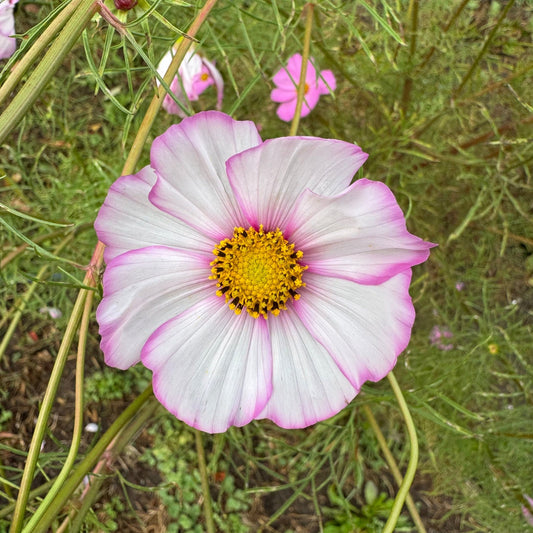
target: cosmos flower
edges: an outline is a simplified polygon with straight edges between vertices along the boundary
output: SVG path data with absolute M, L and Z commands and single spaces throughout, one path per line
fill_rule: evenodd
M 441 350 L 448 351 L 454 348 L 454 345 L 451 343 L 447 343 L 445 339 L 449 339 L 453 338 L 453 333 L 446 327 L 442 327 L 435 325 L 432 329 L 429 336 L 430 341 L 431 345 L 435 346 Z
M 178 70 L 178 75 L 174 77 L 170 85 L 170 88 L 176 97 L 183 103 L 186 108 L 189 107 L 189 102 L 198 100 L 200 95 L 211 85 L 215 85 L 217 92 L 217 109 L 220 109 L 222 104 L 224 83 L 221 75 L 214 64 L 201 55 L 191 46 L 187 52 Z M 185 117 L 186 115 L 174 100 L 167 94 L 164 99 L 163 104 L 163 108 L 169 113 Z M 159 64 L 157 69 L 159 74 L 163 77 L 168 69 L 175 53 L 175 47 L 174 47 L 166 53 Z
M 523 515 L 525 519 L 529 525 L 533 526 L 533 515 L 529 509 L 533 509 L 533 498 L 529 497 L 529 496 L 525 494 L 523 495 L 528 504 L 527 508 L 526 505 L 522 505 L 521 507 Z
M 57 308 L 48 306 L 44 306 L 46 307 L 40 307 L 39 312 L 43 314 L 47 313 L 52 319 L 59 319 L 63 316 L 61 310 Z
M 120 177 L 112 186 L 94 224 L 99 238 L 106 245 L 102 300 L 97 311 L 105 361 L 123 370 L 140 361 L 153 372 L 153 391 L 161 403 L 178 418 L 205 432 L 223 432 L 231 425 L 242 426 L 254 419 L 268 418 L 284 428 L 301 428 L 335 415 L 352 400 L 366 380 L 378 381 L 392 369 L 400 352 L 408 345 L 415 312 L 408 292 L 412 266 L 426 260 L 432 245 L 407 232 L 404 217 L 390 189 L 382 183 L 361 179 L 350 185 L 351 180 L 368 156 L 356 145 L 342 141 L 309 137 L 288 137 L 262 141 L 253 122 L 235 121 L 223 113 L 208 111 L 183 120 L 153 141 L 149 165 L 136 174 Z
M 14 7 L 18 0 L 0 0 L 0 59 L 7 59 L 16 51 L 16 39 L 12 36 L 15 32 Z
M 289 59 L 287 67 L 284 67 L 275 74 L 273 81 L 276 87 L 271 93 L 271 98 L 274 102 L 281 103 L 277 110 L 278 117 L 285 121 L 291 121 L 295 115 L 297 100 L 297 91 L 300 78 L 302 63 L 302 56 L 299 54 L 295 54 Z M 306 117 L 317 104 L 321 95 L 331 94 L 336 88 L 336 80 L 333 74 L 330 70 L 324 70 L 318 73 L 314 65 L 314 61 L 312 58 L 308 62 L 305 81 L 305 94 L 301 113 L 301 117 Z

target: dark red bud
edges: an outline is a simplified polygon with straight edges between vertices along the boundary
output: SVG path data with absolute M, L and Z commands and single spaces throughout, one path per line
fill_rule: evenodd
M 114 0 L 114 4 L 116 8 L 125 11 L 127 11 L 131 9 L 136 6 L 137 2 L 137 0 Z

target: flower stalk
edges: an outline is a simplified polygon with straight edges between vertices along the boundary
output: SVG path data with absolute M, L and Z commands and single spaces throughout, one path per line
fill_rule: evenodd
M 395 499 L 391 512 L 384 528 L 383 533 L 393 533 L 403 506 L 408 494 L 416 472 L 419 452 L 417 435 L 415 426 L 408 407 L 400 387 L 392 371 L 387 376 L 396 398 L 401 412 L 404 418 L 410 441 L 410 456 L 405 475 Z
M 93 504 L 101 494 L 100 488 L 106 479 L 106 474 L 110 472 L 116 459 L 128 444 L 130 444 L 135 437 L 148 422 L 153 419 L 154 414 L 160 406 L 153 396 L 149 396 L 147 400 L 132 417 L 127 424 L 113 439 L 102 454 L 99 461 L 90 475 L 89 485 L 84 490 L 80 498 L 80 506 L 72 511 L 57 530 L 57 533 L 64 533 L 74 531 L 80 531 L 85 516 Z
M 401 486 L 403 479 L 397 464 L 391 451 L 387 444 L 386 440 L 371 410 L 368 405 L 363 405 L 363 410 L 377 439 L 385 459 L 398 486 Z M 406 504 L 416 528 L 419 533 L 427 533 L 411 495 L 408 493 L 406 497 Z
M 95 465 L 115 438 L 124 427 L 131 422 L 135 422 L 138 415 L 139 411 L 153 396 L 152 386 L 149 385 L 117 418 L 111 426 L 95 445 L 87 454 L 68 478 L 46 510 L 41 519 L 31 533 L 46 533 L 50 525 L 57 515 L 87 474 Z M 153 408 L 158 407 L 154 401 Z M 150 410 L 150 416 L 154 411 Z
M 88 331 L 90 320 L 94 292 L 89 290 L 84 305 L 83 313 L 80 326 L 76 365 L 75 388 L 74 426 L 72 440 L 67 457 L 59 474 L 43 501 L 36 511 L 23 531 L 30 533 L 35 531 L 35 527 L 53 499 L 60 489 L 67 478 L 76 460 L 80 444 L 83 424 L 83 392 L 84 370 L 86 348 Z
M 313 21 L 314 4 L 308 3 L 306 6 L 306 18 L 304 40 L 302 55 L 302 63 L 298 87 L 296 110 L 290 129 L 289 136 L 295 136 L 298 129 L 305 93 L 306 76 L 309 57 L 311 36 Z
M 52 21 L 48 24 L 43 32 L 31 47 L 15 65 L 12 70 L 9 76 L 0 87 L 0 105 L 9 96 L 28 69 L 46 48 L 71 17 L 78 8 L 83 0 L 70 0 L 63 8 Z
M 9 133 L 20 121 L 41 93 L 48 82 L 58 69 L 65 57 L 77 40 L 85 27 L 97 10 L 97 4 L 92 0 L 80 0 L 78 7 L 72 14 L 59 35 L 18 93 L 14 97 L 0 117 L 0 144 L 4 141 Z
M 156 115 L 163 103 L 166 93 L 164 86 L 159 86 L 157 93 L 154 96 L 145 115 L 134 140 L 126 161 L 123 168 L 122 175 L 132 174 L 135 170 L 135 167 L 140 157 L 150 130 L 155 120 Z M 193 40 L 201 26 L 218 0 L 207 0 L 204 6 L 200 11 L 188 30 L 186 36 L 180 42 L 176 49 L 176 52 L 168 69 L 163 79 L 169 87 L 179 67 L 184 58 L 187 51 L 193 42 Z
M 87 296 L 90 291 L 83 288 L 79 293 L 76 301 L 51 374 L 39 414 L 30 446 L 12 521 L 10 533 L 17 533 L 21 531 L 28 498 L 36 466 L 49 417 L 69 351 L 82 315 Z M 102 255 L 103 245 L 99 244 L 95 251 L 84 280 L 84 285 L 91 287 L 96 286 L 97 276 L 102 264 Z
M 216 530 L 213 518 L 213 513 L 209 488 L 209 483 L 206 463 L 204 446 L 203 445 L 202 434 L 199 430 L 195 430 L 195 438 L 199 469 L 201 480 L 203 499 L 204 513 L 206 524 L 207 533 L 215 533 Z

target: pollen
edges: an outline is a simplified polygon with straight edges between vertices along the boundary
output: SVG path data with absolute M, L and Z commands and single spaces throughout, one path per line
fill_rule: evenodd
M 224 297 L 227 304 L 238 315 L 244 308 L 254 318 L 261 316 L 268 319 L 268 314 L 277 315 L 283 310 L 287 309 L 286 304 L 290 299 L 297 300 L 301 297 L 297 290 L 306 285 L 302 281 L 302 274 L 308 267 L 300 264 L 304 252 L 295 251 L 295 247 L 286 240 L 280 230 L 266 232 L 261 224 L 258 231 L 251 227 L 246 230 L 240 227 L 234 229 L 233 238 L 221 240 L 212 251 L 216 258 L 211 262 L 212 274 L 209 279 L 217 281 L 217 296 Z

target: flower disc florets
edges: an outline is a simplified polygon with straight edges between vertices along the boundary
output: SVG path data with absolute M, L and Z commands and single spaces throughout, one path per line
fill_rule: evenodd
M 237 315 L 244 307 L 252 317 L 257 318 L 261 315 L 267 319 L 269 311 L 274 315 L 278 315 L 280 311 L 286 309 L 286 302 L 290 299 L 299 299 L 298 288 L 305 285 L 302 281 L 302 274 L 307 267 L 298 264 L 304 254 L 300 251 L 295 251 L 294 244 L 289 244 L 280 230 L 265 232 L 262 225 L 257 232 L 252 226 L 247 230 L 241 227 L 235 228 L 233 238 L 222 240 L 213 250 L 216 259 L 211 262 L 212 272 L 210 279 L 218 280 L 216 296 L 225 296 L 226 302 Z

